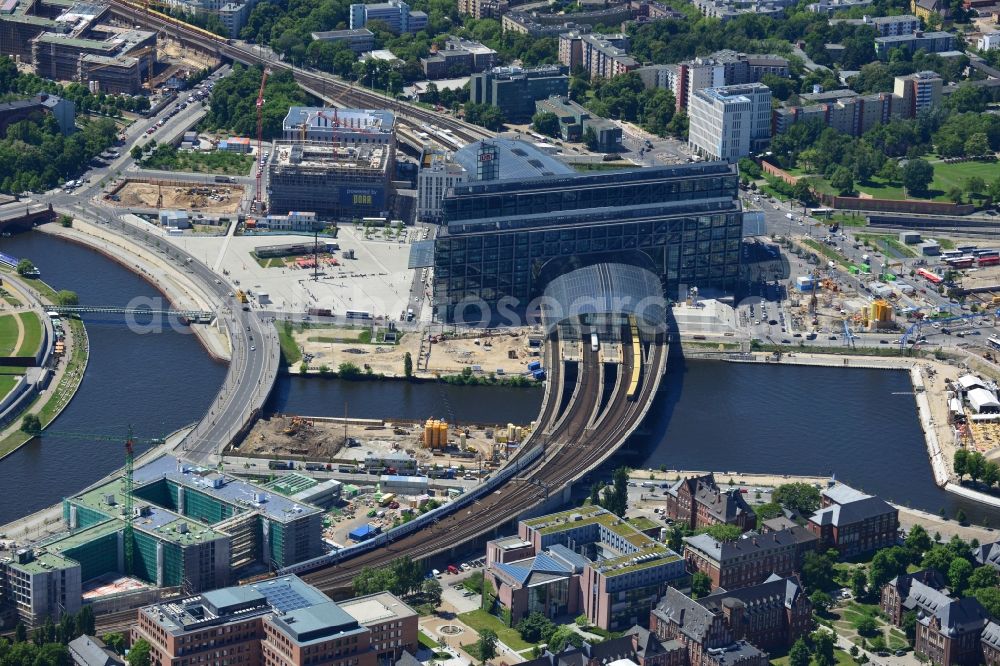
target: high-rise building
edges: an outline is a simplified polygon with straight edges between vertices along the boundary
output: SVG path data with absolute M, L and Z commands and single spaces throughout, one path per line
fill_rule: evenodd
M 942 101 L 943 79 L 936 73 L 932 71 L 923 71 L 908 75 L 895 77 L 893 95 L 901 98 L 908 117 L 914 117 L 923 110 L 934 108 Z
M 689 285 L 723 292 L 734 289 L 739 272 L 743 214 L 737 194 L 738 176 L 735 167 L 719 162 L 581 174 L 523 141 L 495 140 L 486 143 L 498 146 L 498 178 L 455 186 L 443 199 L 443 226 L 434 243 L 435 303 L 439 317 L 450 320 L 466 315 L 464 305 L 470 302 L 492 305 L 509 296 L 524 306 L 541 293 L 548 281 L 574 266 L 613 260 L 647 267 L 662 278 L 668 292 Z M 482 145 L 474 143 L 456 152 L 456 160 L 474 174 Z
M 694 92 L 690 99 L 688 112 L 689 120 L 689 146 L 708 158 L 735 161 L 766 145 L 771 136 L 771 93 L 768 87 L 759 83 L 702 89 Z

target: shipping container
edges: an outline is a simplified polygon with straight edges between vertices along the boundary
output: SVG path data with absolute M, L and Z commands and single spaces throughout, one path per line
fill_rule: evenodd
M 540 381 L 545 379 L 546 375 L 544 370 L 539 369 L 532 372 L 533 378 Z
M 541 364 L 540 361 L 533 361 L 528 364 L 527 369 L 532 372 L 541 368 Z

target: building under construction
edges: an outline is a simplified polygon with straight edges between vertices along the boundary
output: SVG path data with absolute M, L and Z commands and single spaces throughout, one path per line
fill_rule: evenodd
M 271 213 L 282 214 L 295 210 L 308 210 L 325 220 L 352 220 L 367 217 L 386 217 L 389 206 L 391 169 L 394 164 L 394 147 L 390 144 L 358 144 L 345 146 L 308 142 L 277 143 L 268 171 L 268 194 Z
M 0 591 L 5 602 L 14 606 L 22 621 L 33 627 L 48 617 L 79 611 L 83 598 L 107 580 L 127 576 L 141 583 L 142 589 L 134 594 L 136 607 L 163 591 L 195 592 L 224 586 L 245 572 L 275 570 L 321 554 L 322 509 L 218 472 L 185 464 L 170 456 L 162 456 L 134 471 L 133 482 L 131 544 L 127 543 L 125 476 L 91 488 L 63 501 L 63 519 L 67 531 L 18 551 L 0 563 Z M 115 600 L 129 608 L 127 597 Z M 127 564 L 131 548 L 131 571 Z
M 395 115 L 387 110 L 346 109 L 292 106 L 283 120 L 282 130 L 284 142 L 308 141 L 342 145 L 356 145 L 377 144 L 393 146 L 395 142 Z
M 26 62 L 33 64 L 38 75 L 60 81 L 78 81 L 93 85 L 106 92 L 135 94 L 141 90 L 143 81 L 151 74 L 156 62 L 156 32 L 111 25 L 108 6 L 103 4 L 60 0 L 5 0 L 0 9 L 0 52 Z

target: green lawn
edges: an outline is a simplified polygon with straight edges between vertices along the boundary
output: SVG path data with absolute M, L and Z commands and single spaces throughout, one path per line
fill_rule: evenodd
M 995 178 L 1000 167 L 997 163 L 977 162 L 969 162 L 946 164 L 942 162 L 936 161 L 931 163 L 934 168 L 934 178 L 930 186 L 927 198 L 932 200 L 945 202 L 949 201 L 947 193 L 950 188 L 957 187 L 966 192 L 966 181 L 970 178 L 978 176 L 988 183 Z M 872 177 L 872 184 L 856 184 L 857 189 L 878 198 L 893 199 L 900 200 L 904 198 L 902 186 L 888 183 L 876 177 Z
M 17 353 L 18 356 L 32 356 L 36 354 L 41 344 L 42 332 L 42 324 L 37 314 L 33 312 L 25 312 L 20 315 L 25 330 L 25 334 L 20 348 Z
M 834 648 L 834 654 L 837 666 L 854 666 L 855 662 L 847 652 L 838 648 Z M 789 660 L 788 655 L 773 659 L 772 659 L 770 663 L 775 666 L 788 666 Z M 810 663 L 814 665 L 817 663 L 814 658 Z
M 3 399 L 13 388 L 20 378 L 19 376 L 4 375 L 0 375 L 0 399 Z
M 418 631 L 418 641 L 421 646 L 429 649 L 433 651 L 440 646 L 437 642 L 422 631 Z
M 292 365 L 299 362 L 302 358 L 302 354 L 297 342 L 294 339 L 292 335 L 293 330 L 291 325 L 280 325 L 276 327 L 277 329 L 282 356 L 286 365 Z
M 525 642 L 516 630 L 507 626 L 498 618 L 481 609 L 459 614 L 458 619 L 478 632 L 484 629 L 492 629 L 497 635 L 499 640 L 515 651 L 519 651 L 532 647 L 532 644 Z
M 240 176 L 245 176 L 249 174 L 254 164 L 254 156 L 220 151 L 208 152 L 201 152 L 174 150 L 167 150 L 162 152 L 156 151 L 143 159 L 142 164 L 143 168 L 188 172 L 194 172 Z
M 14 354 L 18 336 L 18 329 L 16 315 L 4 315 L 0 317 L 0 356 L 10 356 Z

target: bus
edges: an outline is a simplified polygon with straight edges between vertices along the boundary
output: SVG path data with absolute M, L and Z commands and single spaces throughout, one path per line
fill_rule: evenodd
M 1000 339 L 996 336 L 990 336 L 987 341 L 990 348 L 994 350 L 1000 350 Z
M 945 260 L 946 264 L 953 268 L 960 269 L 971 268 L 975 260 L 972 256 L 965 255 L 955 258 L 950 258 Z
M 940 276 L 926 269 L 921 268 L 916 271 L 918 276 L 922 277 L 933 284 L 939 284 L 943 282 L 943 277 Z
M 237 290 L 235 296 L 238 301 L 243 304 L 248 303 L 248 298 L 246 294 L 243 290 Z
M 1000 252 L 995 251 L 989 254 L 982 254 L 978 256 L 977 260 L 978 266 L 1000 265 Z
M 371 319 L 372 317 L 371 313 L 367 311 L 355 310 L 346 310 L 345 315 L 348 319 Z
M 591 348 L 593 352 L 597 352 L 599 349 L 599 341 L 598 336 L 596 332 L 591 332 Z

